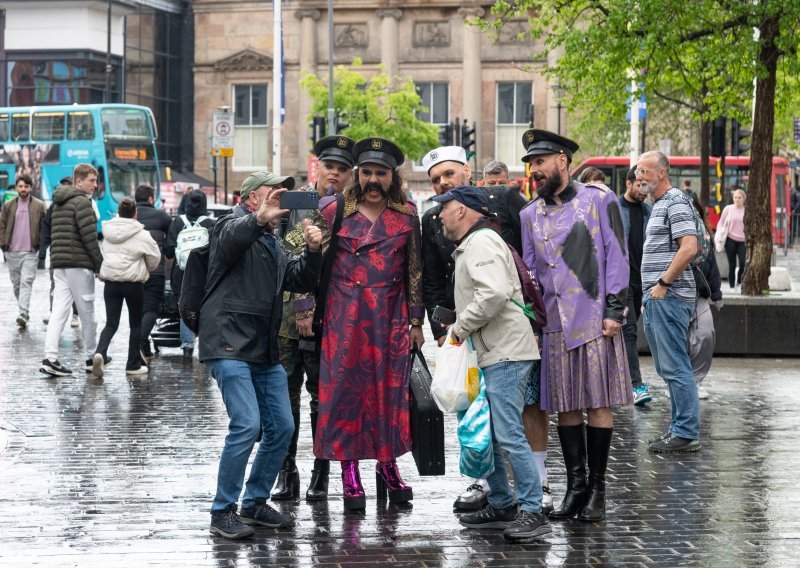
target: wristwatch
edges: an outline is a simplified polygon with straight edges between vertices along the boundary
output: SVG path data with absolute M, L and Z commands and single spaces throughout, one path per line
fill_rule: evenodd
M 671 283 L 668 283 L 661 278 L 658 279 L 658 284 L 663 287 L 665 288 L 669 288 L 671 285 Z

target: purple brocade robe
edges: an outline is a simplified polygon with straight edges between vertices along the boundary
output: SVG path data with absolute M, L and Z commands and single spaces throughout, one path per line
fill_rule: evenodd
M 573 182 L 575 193 L 570 200 L 559 205 L 549 205 L 540 197 L 521 211 L 521 218 L 524 261 L 535 274 L 543 290 L 548 319 L 544 332 L 563 331 L 565 343 L 568 351 L 602 336 L 602 323 L 606 309 L 606 295 L 625 293 L 629 280 L 629 263 L 626 244 L 616 195 L 608 189 Z

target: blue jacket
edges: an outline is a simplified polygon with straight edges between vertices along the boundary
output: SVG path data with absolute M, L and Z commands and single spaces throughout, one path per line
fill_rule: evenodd
M 620 205 L 620 209 L 624 231 L 626 245 L 628 241 L 630 230 L 630 215 L 628 202 L 625 200 L 623 195 L 619 195 L 618 198 Z M 652 208 L 648 203 L 642 203 L 643 215 L 643 236 L 646 229 L 651 214 Z

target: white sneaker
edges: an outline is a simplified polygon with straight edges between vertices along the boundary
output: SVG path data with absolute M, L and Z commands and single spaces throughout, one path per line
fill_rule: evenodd
M 708 399 L 709 398 L 709 394 L 707 390 L 703 387 L 702 386 L 698 386 L 698 398 L 702 400 Z
M 147 374 L 149 370 L 147 366 L 143 365 L 136 369 L 126 369 L 126 371 L 125 371 L 127 375 L 145 375 Z
M 92 361 L 92 373 L 98 378 L 102 378 L 104 374 L 105 361 L 104 360 L 103 355 L 99 353 L 94 353 Z
M 70 324 L 72 328 L 76 328 L 80 326 L 80 320 L 78 315 L 77 314 L 73 314 L 71 318 L 71 322 Z

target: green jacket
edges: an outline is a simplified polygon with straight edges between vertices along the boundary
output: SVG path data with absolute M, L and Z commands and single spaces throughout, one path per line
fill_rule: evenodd
M 62 184 L 53 193 L 53 201 L 55 205 L 52 216 L 51 235 L 51 268 L 83 268 L 98 273 L 103 259 L 98 241 L 96 219 L 89 196 L 72 186 Z

